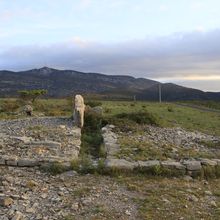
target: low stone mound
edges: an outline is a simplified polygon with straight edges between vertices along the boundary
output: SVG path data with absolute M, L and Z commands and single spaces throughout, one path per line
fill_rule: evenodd
M 6 120 L 0 121 L 0 154 L 1 152 L 0 160 L 0 164 L 3 165 L 27 167 L 34 166 L 38 166 L 45 163 L 58 162 L 68 163 L 72 160 L 77 158 L 79 153 L 81 141 L 81 129 L 77 127 L 73 126 L 73 123 L 71 119 L 63 117 L 44 117 L 40 118 L 31 118 L 12 120 Z

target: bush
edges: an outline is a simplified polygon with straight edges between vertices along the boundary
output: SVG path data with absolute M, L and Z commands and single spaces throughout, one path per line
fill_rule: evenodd
M 67 167 L 66 167 L 62 164 L 58 162 L 54 162 L 54 163 L 47 165 L 41 167 L 41 168 L 43 171 L 51 173 L 53 175 L 59 174 L 65 172 L 67 169 Z
M 174 110 L 173 106 L 168 106 L 167 108 L 168 112 L 174 112 Z
M 82 140 L 81 149 L 81 154 L 90 154 L 96 157 L 100 156 L 99 155 L 100 149 L 103 142 L 103 139 L 101 134 L 102 122 L 102 116 L 93 112 L 86 112 L 85 115 L 85 122 L 84 126 L 82 130 L 82 135 L 81 142 Z
M 159 123 L 158 118 L 154 115 L 146 111 L 142 112 L 139 112 L 135 113 L 137 112 L 129 113 L 121 113 L 115 116 L 116 118 L 123 119 L 127 119 L 131 121 L 133 121 L 138 124 L 146 124 L 155 125 L 159 125 Z
M 102 104 L 102 102 L 96 101 L 88 101 L 86 102 L 85 103 L 85 104 L 90 106 L 91 107 L 101 106 Z
M 87 131 L 94 131 L 92 132 L 100 130 L 102 126 L 102 116 L 94 112 L 87 112 L 85 113 L 84 122 L 84 127 L 83 129 Z
M 1 107 L 0 111 L 3 112 L 7 113 L 16 111 L 20 106 L 19 105 L 19 104 L 17 100 L 4 100 Z
M 91 159 L 88 155 L 84 154 L 82 154 L 80 159 L 71 161 L 71 168 L 76 171 L 82 174 L 95 173 L 96 170 Z

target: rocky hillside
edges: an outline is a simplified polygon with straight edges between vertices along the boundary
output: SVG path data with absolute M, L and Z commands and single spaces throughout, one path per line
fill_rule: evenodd
M 143 78 L 135 78 L 130 76 L 112 75 L 107 75 L 95 73 L 85 73 L 72 70 L 59 70 L 46 67 L 38 69 L 34 69 L 26 71 L 17 72 L 7 71 L 0 71 L 0 97 L 7 97 L 16 96 L 18 90 L 29 89 L 47 89 L 49 97 L 63 97 L 71 95 L 75 93 L 88 94 L 97 94 L 109 97 L 132 98 L 135 94 L 138 99 L 147 100 L 158 100 L 158 86 L 159 82 Z M 199 90 L 182 87 L 174 84 L 166 83 L 162 85 L 163 94 L 162 96 L 163 100 L 171 101 L 182 100 L 192 100 L 196 99 L 201 100 L 220 100 L 220 93 L 207 93 Z

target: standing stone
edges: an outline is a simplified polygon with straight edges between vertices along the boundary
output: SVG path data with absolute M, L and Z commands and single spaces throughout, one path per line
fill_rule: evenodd
M 75 98 L 74 113 L 73 117 L 74 119 L 75 125 L 81 128 L 83 127 L 84 123 L 84 113 L 85 109 L 84 100 L 82 96 L 80 95 L 76 95 Z

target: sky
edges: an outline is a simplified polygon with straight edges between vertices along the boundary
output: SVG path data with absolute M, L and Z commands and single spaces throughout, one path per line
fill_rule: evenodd
M 0 0 L 0 70 L 4 69 L 18 71 L 47 66 L 60 69 L 70 69 L 88 72 L 97 72 L 113 75 L 117 74 L 154 79 L 163 82 L 171 82 L 190 87 L 201 89 L 205 91 L 220 91 L 220 0 L 113 0 L 39 0 L 35 1 L 25 0 Z

